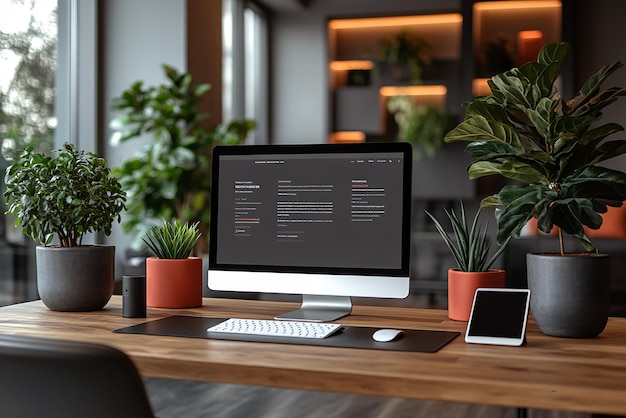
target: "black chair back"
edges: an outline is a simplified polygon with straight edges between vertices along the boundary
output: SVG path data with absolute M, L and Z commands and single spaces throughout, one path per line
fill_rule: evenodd
M 119 350 L 105 345 L 9 335 L 0 335 L 0 416 L 15 418 L 47 417 L 72 418 L 153 418 L 153 413 L 139 373 L 130 358 Z

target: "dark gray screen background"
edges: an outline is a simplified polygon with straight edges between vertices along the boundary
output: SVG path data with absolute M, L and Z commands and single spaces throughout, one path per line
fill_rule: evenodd
M 221 264 L 251 266 L 281 266 L 300 267 L 400 269 L 402 260 L 403 153 L 322 154 L 247 155 L 220 156 L 218 211 L 211 221 L 217 222 L 217 240 L 210 245 L 216 245 L 216 263 Z M 290 199 L 301 201 L 309 200 L 332 201 L 332 223 L 290 224 L 283 228 L 277 221 L 278 183 L 291 180 L 291 185 L 331 185 L 333 192 L 305 192 L 296 197 L 279 197 L 283 201 Z M 370 188 L 384 189 L 384 213 L 370 222 L 352 222 L 351 217 L 352 179 L 364 180 Z M 250 199 L 248 207 L 254 208 L 248 218 L 259 218 L 259 224 L 235 225 L 235 197 L 235 182 L 254 192 L 244 196 Z M 277 233 L 296 231 L 297 238 L 279 239 Z M 329 215 L 307 215 L 311 218 L 327 219 Z M 258 161 L 271 161 L 260 165 Z M 379 202 L 381 198 L 370 198 Z M 236 234 L 236 230 L 246 232 Z

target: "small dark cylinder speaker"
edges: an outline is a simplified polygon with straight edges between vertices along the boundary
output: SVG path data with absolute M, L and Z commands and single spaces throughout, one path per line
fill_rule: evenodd
M 123 314 L 123 317 L 134 318 L 146 318 L 146 280 L 145 276 L 128 276 L 126 275 L 122 277 Z

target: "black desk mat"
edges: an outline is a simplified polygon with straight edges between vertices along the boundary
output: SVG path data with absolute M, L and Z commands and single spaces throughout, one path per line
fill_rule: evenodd
M 264 342 L 335 347 L 357 348 L 383 350 L 421 352 L 436 352 L 459 335 L 461 332 L 424 330 L 404 330 L 404 335 L 400 338 L 391 342 L 383 343 L 377 342 L 372 339 L 372 334 L 379 328 L 345 326 L 342 330 L 324 339 L 312 339 L 266 336 L 260 336 L 240 334 L 208 333 L 206 329 L 226 319 L 188 316 L 172 316 L 161 319 L 146 322 L 112 331 L 117 333 L 136 334 L 197 338 L 257 342 Z

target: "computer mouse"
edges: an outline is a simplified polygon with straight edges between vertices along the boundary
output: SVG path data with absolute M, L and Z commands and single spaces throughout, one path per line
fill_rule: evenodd
M 404 332 L 402 330 L 392 329 L 381 329 L 374 332 L 372 336 L 373 339 L 378 342 L 390 342 L 402 336 Z

